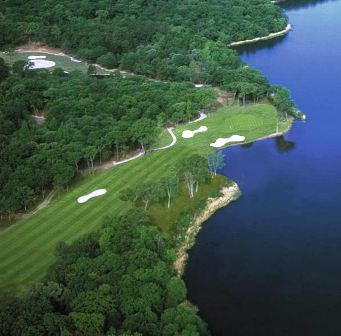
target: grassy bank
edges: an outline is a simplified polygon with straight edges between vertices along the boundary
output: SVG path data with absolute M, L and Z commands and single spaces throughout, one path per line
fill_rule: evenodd
M 161 151 L 153 152 L 138 159 L 104 172 L 99 172 L 93 176 L 85 178 L 67 192 L 58 196 L 46 207 L 33 216 L 22 221 L 0 233 L 0 284 L 4 287 L 18 287 L 29 282 L 40 279 L 54 259 L 53 251 L 57 243 L 62 240 L 70 242 L 81 235 L 101 226 L 103 216 L 122 212 L 128 208 L 129 204 L 119 200 L 118 195 L 119 191 L 128 186 L 142 181 L 155 180 L 168 173 L 169 169 L 182 159 L 193 153 L 205 155 L 214 150 L 208 145 L 219 137 L 227 137 L 234 134 L 244 135 L 247 142 L 275 133 L 276 127 L 276 110 L 270 105 L 261 104 L 244 107 L 225 107 L 210 115 L 206 120 L 188 126 L 182 126 L 175 130 L 178 140 L 174 147 Z M 100 188 L 106 188 L 108 192 L 104 196 L 93 199 L 87 203 L 81 205 L 76 202 L 78 197 Z M 181 139 L 182 130 L 189 129 L 194 130 L 202 125 L 208 126 L 208 131 L 197 135 L 190 139 Z M 290 122 L 280 124 L 280 130 L 286 130 Z M 170 136 L 165 133 L 165 137 L 169 136 L 169 142 L 171 142 Z M 167 227 L 160 227 L 166 232 Z
M 167 209 L 166 204 L 160 203 L 152 204 L 148 212 L 151 218 L 152 222 L 159 226 L 164 233 L 169 234 L 170 229 L 172 224 L 181 214 L 191 210 L 191 209 L 195 208 L 202 202 L 206 202 L 209 197 L 214 197 L 227 183 L 226 176 L 218 175 L 208 183 L 200 185 L 199 191 L 193 198 L 189 198 L 187 189 L 185 185 L 182 185 L 181 191 L 179 195 L 174 199 L 169 209 Z

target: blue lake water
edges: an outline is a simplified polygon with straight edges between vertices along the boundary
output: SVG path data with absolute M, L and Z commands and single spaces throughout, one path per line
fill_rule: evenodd
M 286 12 L 295 29 L 286 37 L 246 47 L 241 51 L 244 61 L 263 71 L 272 84 L 280 84 L 289 88 L 297 105 L 308 117 L 307 122 L 297 122 L 285 139 L 291 141 L 291 149 L 287 151 L 280 150 L 279 140 L 271 139 L 258 142 L 249 148 L 235 147 L 225 150 L 226 166 L 222 172 L 237 181 L 243 194 L 238 201 L 216 213 L 204 226 L 190 255 L 185 277 L 191 301 L 199 307 L 201 315 L 208 323 L 213 335 L 250 336 L 341 335 L 341 103 L 341 1 L 297 1 L 287 5 Z

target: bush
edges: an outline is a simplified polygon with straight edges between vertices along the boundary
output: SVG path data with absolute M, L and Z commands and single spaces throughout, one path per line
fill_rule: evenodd
M 115 68 L 119 65 L 118 60 L 112 52 L 109 52 L 97 58 L 97 63 L 101 65 L 106 68 L 111 69 Z

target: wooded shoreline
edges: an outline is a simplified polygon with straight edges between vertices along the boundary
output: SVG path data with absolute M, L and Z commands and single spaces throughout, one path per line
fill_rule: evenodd
M 215 198 L 209 198 L 204 208 L 199 214 L 195 215 L 190 225 L 187 230 L 184 238 L 177 251 L 177 257 L 174 263 L 174 268 L 176 273 L 178 277 L 182 277 L 184 274 L 186 265 L 188 258 L 188 253 L 191 248 L 195 245 L 196 238 L 204 223 L 218 210 L 227 206 L 232 202 L 237 200 L 241 195 L 241 191 L 237 183 L 233 182 L 230 186 L 222 188 L 221 195 Z M 282 135 L 290 131 L 293 124 L 293 121 L 287 129 L 282 132 L 273 133 L 255 140 L 256 141 L 264 140 L 274 138 Z M 229 146 L 236 146 L 241 144 L 233 144 Z M 246 142 L 242 144 L 247 144 L 251 142 Z
M 177 253 L 177 258 L 174 264 L 174 268 L 178 277 L 182 277 L 184 272 L 185 267 L 188 257 L 188 251 L 192 248 L 195 243 L 196 237 L 202 227 L 202 224 L 208 220 L 217 210 L 226 206 L 233 201 L 237 200 L 240 195 L 240 190 L 237 184 L 234 181 L 231 186 L 225 187 L 221 190 L 221 195 L 215 198 L 209 198 L 204 209 L 197 215 L 193 219 L 192 223 L 187 230 L 186 235 Z

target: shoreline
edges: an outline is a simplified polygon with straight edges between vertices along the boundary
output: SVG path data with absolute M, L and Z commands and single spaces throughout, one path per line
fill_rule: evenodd
M 184 273 L 185 268 L 188 258 L 188 251 L 194 246 L 197 236 L 203 225 L 215 212 L 231 203 L 232 202 L 238 199 L 241 194 L 240 190 L 237 183 L 233 182 L 232 186 L 225 187 L 221 189 L 221 195 L 215 198 L 210 198 L 207 200 L 205 208 L 197 215 L 193 219 L 191 224 L 188 228 L 184 239 L 177 251 L 177 257 L 173 265 L 177 276 L 182 277 Z
M 218 210 L 227 206 L 232 202 L 237 200 L 241 196 L 241 191 L 237 183 L 233 181 L 231 186 L 222 188 L 221 195 L 215 198 L 208 198 L 204 209 L 192 219 L 191 224 L 188 228 L 184 239 L 177 251 L 177 257 L 173 264 L 177 276 L 182 278 L 187 263 L 189 250 L 195 245 L 196 238 L 204 223 Z M 294 119 L 291 124 L 283 131 L 277 132 L 258 138 L 253 141 L 249 141 L 244 143 L 231 144 L 220 149 L 234 146 L 241 145 L 277 137 L 283 135 L 291 130 L 294 123 Z
M 255 39 L 250 39 L 239 41 L 232 42 L 227 46 L 231 47 L 240 46 L 242 45 L 254 43 L 262 41 L 270 40 L 271 39 L 285 35 L 292 29 L 292 25 L 289 23 L 288 23 L 285 29 L 275 33 L 270 33 L 269 35 L 261 37 L 253 38 Z

